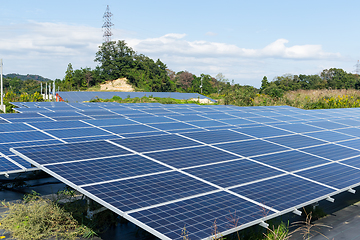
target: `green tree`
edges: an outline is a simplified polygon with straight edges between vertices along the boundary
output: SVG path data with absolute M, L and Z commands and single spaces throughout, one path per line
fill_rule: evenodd
M 266 76 L 264 76 L 262 80 L 261 85 L 260 92 L 263 92 L 265 88 L 266 89 L 269 85 L 269 84 L 268 80 Z
M 65 77 L 64 79 L 65 85 L 67 89 L 71 89 L 73 84 L 73 77 L 74 73 L 73 68 L 71 63 L 69 63 L 67 69 L 65 73 Z

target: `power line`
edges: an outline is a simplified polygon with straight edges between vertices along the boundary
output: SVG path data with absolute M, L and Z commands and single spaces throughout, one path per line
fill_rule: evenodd
M 113 35 L 111 31 L 111 27 L 115 24 L 112 24 L 111 20 L 112 14 L 109 9 L 109 5 L 108 4 L 105 12 L 103 16 L 103 20 L 104 22 L 102 27 L 104 32 L 103 35 L 105 44 L 111 41 L 111 36 Z

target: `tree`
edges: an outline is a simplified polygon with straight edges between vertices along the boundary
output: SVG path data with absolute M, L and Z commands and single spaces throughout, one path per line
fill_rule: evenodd
M 74 73 L 73 68 L 71 63 L 69 63 L 67 69 L 65 73 L 66 74 L 64 79 L 65 83 L 66 86 L 70 89 L 73 83 L 73 75 Z
M 263 92 L 269 85 L 269 84 L 268 80 L 266 76 L 264 76 L 262 80 L 261 85 L 260 92 Z
M 178 86 L 186 90 L 191 86 L 192 82 L 194 79 L 193 74 L 188 72 L 189 71 L 182 71 L 184 72 L 179 72 L 177 75 L 177 83 L 180 85 Z
M 129 48 L 125 42 L 120 40 L 116 43 L 115 41 L 104 43 L 99 47 L 99 51 L 96 53 L 95 62 L 99 62 L 101 71 L 104 76 L 106 76 L 107 80 L 114 80 L 120 77 L 125 77 L 128 70 L 132 68 L 134 60 L 135 52 L 130 46 Z

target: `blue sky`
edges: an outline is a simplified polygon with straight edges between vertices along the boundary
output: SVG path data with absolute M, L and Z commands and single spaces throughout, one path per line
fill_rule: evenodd
M 225 1 L 201 1 L 197 0 L 169 1 L 156 0 L 150 1 L 67 1 L 14 1 L 1 2 L 0 21 L 0 57 L 4 62 L 4 73 L 36 74 L 53 79 L 64 77 L 68 63 L 72 63 L 74 68 L 89 67 L 93 68 L 98 64 L 93 61 L 98 47 L 102 42 L 102 17 L 108 4 L 113 15 L 112 20 L 114 26 L 112 40 L 124 40 L 136 51 L 155 59 L 160 59 L 172 70 L 176 72 L 186 70 L 197 75 L 203 73 L 215 76 L 221 72 L 227 78 L 243 85 L 260 86 L 262 77 L 266 75 L 269 80 L 284 74 L 318 74 L 324 69 L 333 68 L 342 68 L 348 72 L 354 72 L 356 63 L 360 56 L 358 17 L 359 1 L 345 1 L 334 3 L 334 1 Z

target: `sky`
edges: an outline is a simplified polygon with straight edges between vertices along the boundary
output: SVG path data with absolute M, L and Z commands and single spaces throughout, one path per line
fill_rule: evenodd
M 113 24 L 111 41 L 123 40 L 138 53 L 144 54 L 155 60 L 159 59 L 175 72 L 188 71 L 198 76 L 203 73 L 214 77 L 221 72 L 228 80 L 239 84 L 260 87 L 262 78 L 267 75 L 268 81 L 285 74 L 319 74 L 322 70 L 332 68 L 341 68 L 354 74 L 360 54 L 358 12 L 360 8 L 360 1 L 331 1 L 315 0 L 291 1 L 287 0 L 259 1 L 225 0 L 221 1 L 205 0 L 184 0 L 180 1 L 148 0 L 117 1 L 109 0 L 87 1 L 79 0 L 45 1 L 39 0 L 27 1 L 0 1 L 0 56 L 3 60 L 3 73 L 37 74 L 50 79 L 63 79 L 69 62 L 76 69 L 89 67 L 94 68 L 99 64 L 93 61 L 96 53 L 103 40 L 103 16 L 108 4 L 113 15 L 111 19 Z

